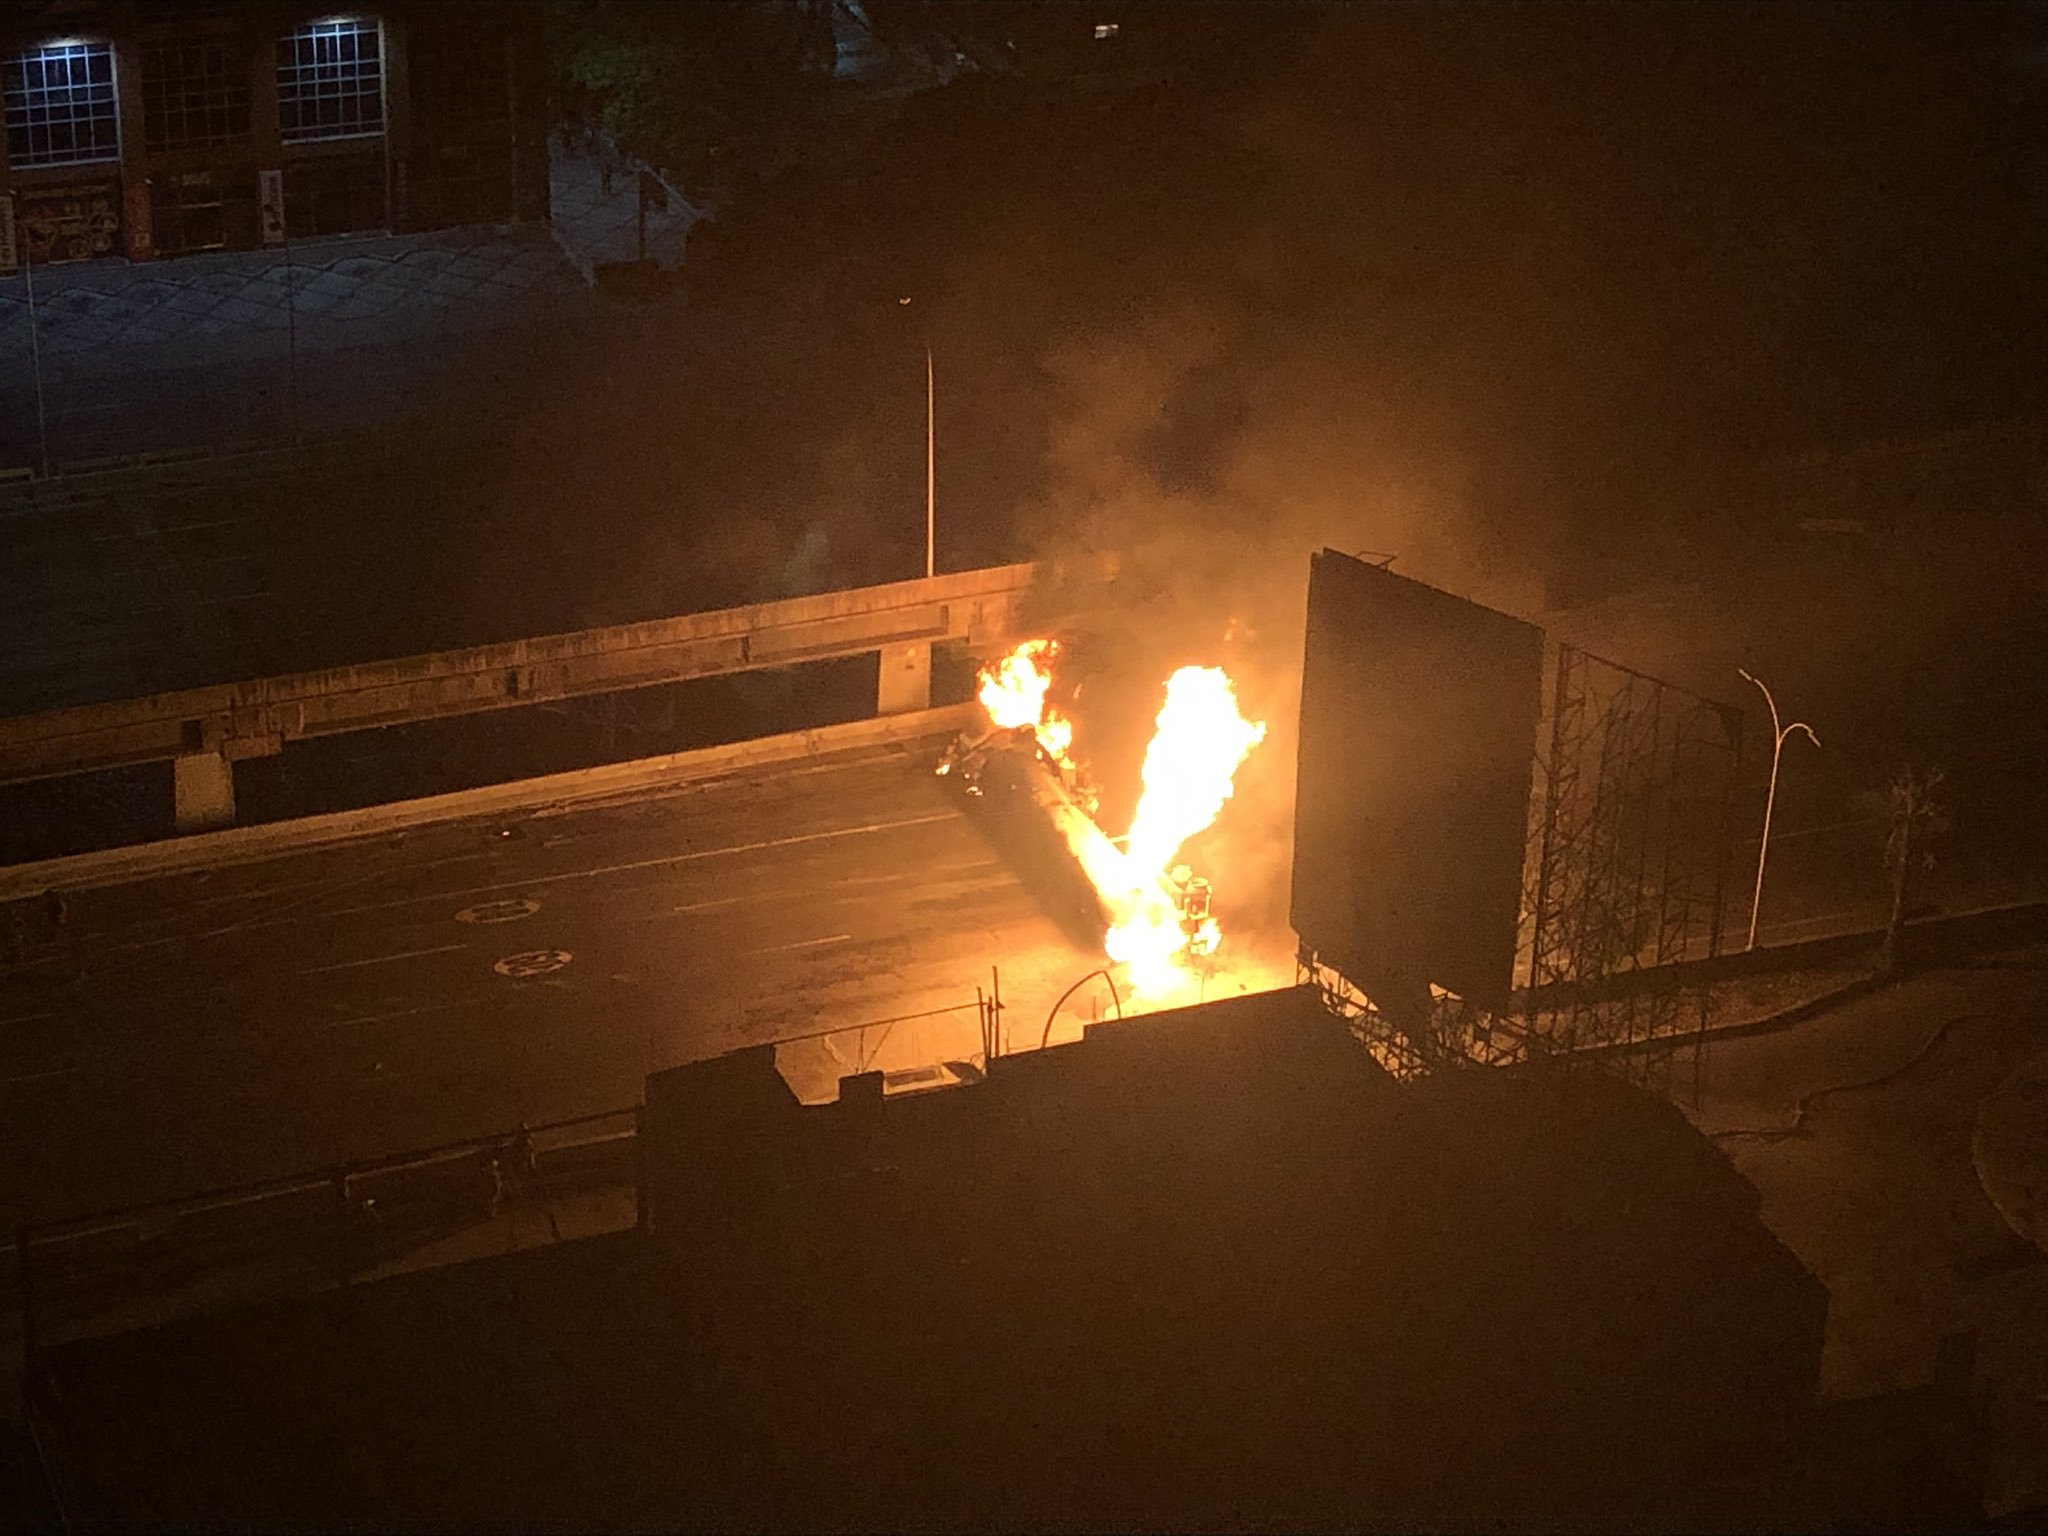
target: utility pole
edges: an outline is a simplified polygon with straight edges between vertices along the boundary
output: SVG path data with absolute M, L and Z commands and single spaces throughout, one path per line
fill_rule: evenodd
M 935 573 L 935 380 L 932 348 L 927 335 L 924 343 L 927 360 L 927 443 L 926 466 L 926 546 L 925 576 L 930 579 Z M 898 300 L 900 306 L 909 306 L 912 301 L 910 297 L 903 297 Z
M 40 366 L 39 339 L 33 284 L 33 239 L 24 244 L 23 267 L 30 334 L 38 435 L 38 457 L 40 474 L 47 476 L 50 470 L 43 375 Z M 8 226 L 10 231 L 15 227 L 16 219 L 9 217 Z M 9 193 L 11 204 L 15 194 Z
M 935 389 L 932 351 L 927 343 L 927 452 L 926 475 L 927 510 L 925 575 L 929 580 L 935 573 Z
M 1779 766 L 1780 757 L 1785 740 L 1794 731 L 1803 731 L 1817 748 L 1821 745 L 1811 727 L 1802 721 L 1781 727 L 1778 712 L 1769 689 L 1762 681 L 1745 670 L 1738 668 L 1739 675 L 1755 684 L 1763 693 L 1769 708 L 1774 736 L 1774 743 L 1747 943 L 1744 950 L 1753 950 L 1755 943 Z
M 300 418 L 297 362 L 296 357 L 295 274 L 288 233 L 282 244 L 286 279 L 285 287 L 288 330 L 288 415 L 289 441 L 292 452 L 296 455 L 300 445 Z

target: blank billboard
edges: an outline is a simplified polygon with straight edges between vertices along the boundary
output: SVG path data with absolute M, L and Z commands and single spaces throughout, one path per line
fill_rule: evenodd
M 1298 937 L 1383 1007 L 1432 983 L 1483 1005 L 1499 1006 L 1511 989 L 1543 657 L 1541 628 L 1327 549 L 1312 557 L 1300 722 L 1291 918 Z

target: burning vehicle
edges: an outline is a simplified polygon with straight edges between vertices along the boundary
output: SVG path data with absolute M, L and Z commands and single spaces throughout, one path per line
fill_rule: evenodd
M 1184 979 L 1188 965 L 1212 957 L 1221 943 L 1212 883 L 1177 858 L 1183 843 L 1213 822 L 1231 795 L 1236 769 L 1265 736 L 1265 725 L 1242 718 L 1230 680 L 1221 668 L 1186 666 L 1172 674 L 1142 769 L 1143 789 L 1129 833 L 1113 839 L 1099 825 L 1099 797 L 1073 753 L 1073 724 L 1048 702 L 1057 642 L 1035 639 L 982 671 L 979 696 L 991 724 L 984 733 L 955 737 L 935 768 L 990 807 L 1007 855 L 1053 899 L 1058 916 L 1092 907 L 1087 925 L 1139 995 L 1171 992 Z

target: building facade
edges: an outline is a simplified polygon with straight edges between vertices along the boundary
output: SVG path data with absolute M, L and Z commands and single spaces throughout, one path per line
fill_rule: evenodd
M 0 184 L 0 267 L 120 257 L 135 261 L 282 244 L 288 239 L 545 219 L 548 193 L 544 39 L 537 5 L 436 0 L 361 5 L 354 8 L 199 0 L 50 0 L 11 8 L 0 22 L 0 93 L 5 125 Z

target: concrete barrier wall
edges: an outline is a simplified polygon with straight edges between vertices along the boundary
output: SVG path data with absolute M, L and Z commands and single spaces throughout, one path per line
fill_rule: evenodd
M 979 705 L 964 704 L 849 723 L 296 820 L 223 830 L 0 868 L 0 902 L 35 895 L 50 889 L 74 890 L 113 885 L 192 870 L 258 862 L 290 852 L 372 838 L 416 827 L 657 794 L 664 789 L 754 769 L 948 736 L 981 720 Z

